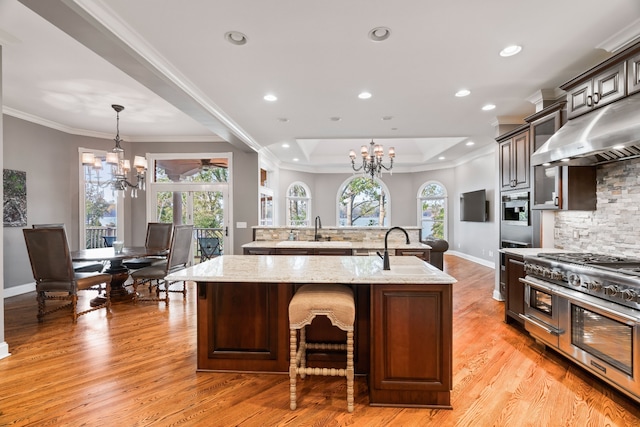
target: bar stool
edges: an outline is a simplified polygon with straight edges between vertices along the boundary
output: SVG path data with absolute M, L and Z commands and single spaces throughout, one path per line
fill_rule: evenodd
M 354 334 L 355 304 L 352 290 L 347 286 L 336 284 L 309 284 L 301 287 L 297 290 L 289 304 L 290 352 L 290 410 L 296 410 L 296 382 L 298 373 L 302 379 L 307 375 L 338 376 L 344 376 L 347 380 L 347 406 L 348 412 L 353 412 L 354 376 L 353 351 L 354 347 Z M 317 315 L 326 316 L 334 326 L 347 332 L 347 339 L 346 344 L 319 343 L 307 343 L 305 329 Z M 307 367 L 306 362 L 306 353 L 307 349 L 340 350 L 346 351 L 346 369 Z M 297 342 L 297 330 L 299 330 L 299 346 Z

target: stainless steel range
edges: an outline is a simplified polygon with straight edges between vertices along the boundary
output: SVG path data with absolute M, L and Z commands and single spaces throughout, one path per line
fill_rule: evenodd
M 525 322 L 525 327 L 533 337 L 566 355 L 593 373 L 640 402 L 640 259 L 636 259 L 591 253 L 566 253 L 542 253 L 535 256 L 525 256 L 525 267 L 526 277 L 520 280 L 525 286 L 525 312 L 522 316 Z

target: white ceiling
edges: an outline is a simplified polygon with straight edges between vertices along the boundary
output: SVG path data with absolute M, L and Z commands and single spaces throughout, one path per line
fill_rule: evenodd
M 72 133 L 113 138 L 116 124 L 112 103 L 126 106 L 120 117 L 120 135 L 127 141 L 228 141 L 242 149 L 261 151 L 284 168 L 321 172 L 350 172 L 348 152 L 372 140 L 396 148 L 396 169 L 410 171 L 452 166 L 495 147 L 496 123 L 520 123 L 536 109 L 528 99 L 542 89 L 553 89 L 607 57 L 612 50 L 640 35 L 640 4 L 639 0 L 538 0 L 534 2 L 507 0 L 395 0 L 269 0 L 134 0 L 0 0 L 0 42 L 3 46 L 3 112 Z M 380 26 L 390 28 L 391 36 L 381 43 L 368 39 L 369 30 Z M 230 30 L 245 33 L 249 42 L 241 46 L 230 44 L 223 35 Z M 521 54 L 505 59 L 497 54 L 510 43 L 524 46 Z M 472 94 L 458 99 L 453 93 L 464 87 Z M 276 94 L 279 100 L 270 103 L 262 99 L 266 93 Z M 357 94 L 366 90 L 374 95 L 368 100 L 358 99 Z M 497 105 L 493 111 L 480 110 L 487 102 Z

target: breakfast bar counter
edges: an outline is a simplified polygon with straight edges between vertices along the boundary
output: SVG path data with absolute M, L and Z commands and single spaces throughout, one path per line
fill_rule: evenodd
M 224 255 L 170 275 L 167 280 L 187 280 L 197 282 L 197 370 L 202 371 L 225 371 L 289 373 L 289 353 L 288 305 L 296 289 L 303 284 L 339 283 L 352 287 L 356 304 L 355 345 L 355 362 L 356 374 L 368 375 L 370 405 L 412 406 L 450 409 L 450 391 L 452 387 L 452 286 L 457 280 L 416 257 L 392 257 L 390 270 L 383 270 L 381 258 L 370 256 L 364 257 L 356 256 Z M 307 338 L 311 341 L 330 340 L 340 341 L 342 333 L 317 319 L 308 327 Z M 335 354 L 317 354 L 318 363 L 334 361 Z

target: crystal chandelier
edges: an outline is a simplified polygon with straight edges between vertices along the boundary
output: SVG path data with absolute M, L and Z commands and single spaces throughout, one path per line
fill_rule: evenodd
M 124 195 L 127 188 L 131 188 L 131 197 L 137 197 L 137 189 L 145 191 L 145 172 L 147 169 L 147 161 L 145 157 L 141 156 L 135 156 L 133 165 L 136 171 L 135 178 L 135 183 L 133 183 L 126 178 L 131 169 L 131 165 L 129 160 L 124 158 L 124 150 L 120 145 L 122 141 L 119 135 L 119 113 L 125 108 L 120 105 L 111 105 L 116 112 L 117 120 L 116 126 L 117 130 L 115 139 L 115 147 L 106 156 L 106 163 L 111 165 L 111 180 L 100 183 L 98 174 L 98 185 L 102 187 L 110 186 L 115 191 L 119 191 Z M 92 153 L 82 153 L 82 164 L 91 168 L 97 172 L 102 169 L 102 159 L 96 156 Z
M 355 151 L 351 149 L 349 156 L 351 160 L 353 170 L 357 172 L 362 170 L 364 174 L 370 174 L 372 181 L 375 177 L 380 178 L 382 170 L 392 171 L 393 165 L 393 160 L 395 156 L 395 152 L 394 147 L 390 147 L 388 153 L 390 163 L 388 167 L 383 165 L 382 161 L 384 156 L 384 150 L 381 144 L 376 145 L 372 139 L 368 148 L 365 144 L 361 147 L 362 165 L 356 167 L 355 163 L 356 155 Z

